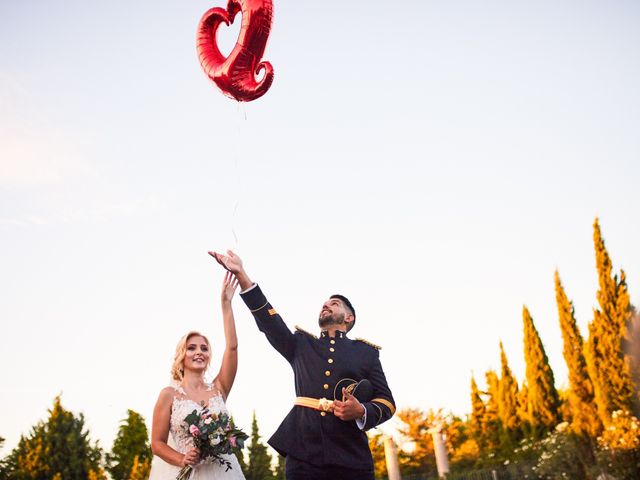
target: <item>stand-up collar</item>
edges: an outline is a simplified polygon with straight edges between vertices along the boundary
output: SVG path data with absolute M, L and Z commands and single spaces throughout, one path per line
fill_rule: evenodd
M 340 331 L 336 331 L 335 334 L 335 338 L 346 338 L 346 332 Z M 327 338 L 332 338 L 329 336 L 329 332 L 325 330 L 323 330 L 320 335 L 322 339 Z

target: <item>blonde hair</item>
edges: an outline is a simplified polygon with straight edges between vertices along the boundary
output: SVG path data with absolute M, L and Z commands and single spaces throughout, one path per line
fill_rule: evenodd
M 191 337 L 196 336 L 202 337 L 210 350 L 210 343 L 207 337 L 196 331 L 191 331 L 181 338 L 176 347 L 174 359 L 171 370 L 171 375 L 172 379 L 178 382 L 181 382 L 184 376 L 184 361 L 186 354 L 188 341 Z

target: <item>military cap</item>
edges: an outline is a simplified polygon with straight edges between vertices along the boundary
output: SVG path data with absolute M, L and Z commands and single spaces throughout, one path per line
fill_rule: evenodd
M 334 388 L 334 399 L 338 400 L 339 398 L 343 401 L 345 400 L 341 393 L 343 388 L 357 399 L 361 403 L 370 401 L 373 396 L 373 388 L 369 380 L 365 379 L 358 381 L 348 378 L 343 378 L 337 382 Z

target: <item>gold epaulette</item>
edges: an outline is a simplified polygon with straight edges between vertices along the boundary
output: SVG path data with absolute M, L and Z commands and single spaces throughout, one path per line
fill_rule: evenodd
M 295 326 L 295 330 L 308 335 L 314 338 L 314 339 L 318 339 L 318 337 L 297 325 Z
M 382 347 L 381 347 L 366 340 L 361 338 L 356 338 L 355 340 L 362 342 L 378 350 L 381 350 Z

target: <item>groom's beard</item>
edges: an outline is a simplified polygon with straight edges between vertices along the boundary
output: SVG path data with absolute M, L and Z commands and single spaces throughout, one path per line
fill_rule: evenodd
M 320 316 L 318 320 L 319 328 L 324 329 L 333 325 L 345 325 L 345 313 L 340 313 L 338 314 L 331 314 L 324 316 Z

